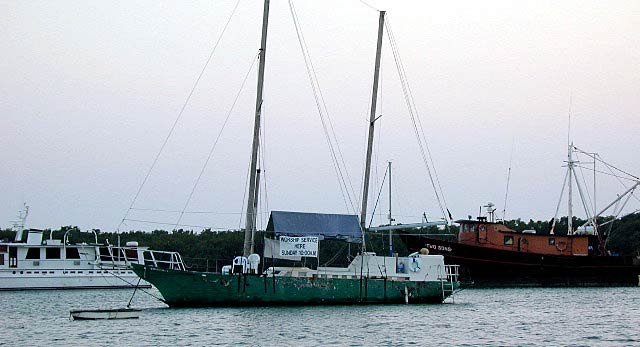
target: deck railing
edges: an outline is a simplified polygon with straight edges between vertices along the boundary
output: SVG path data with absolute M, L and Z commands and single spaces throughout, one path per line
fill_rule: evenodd
M 185 267 L 181 255 L 177 252 L 160 251 L 150 250 L 145 250 L 143 254 L 145 265 L 152 266 L 158 268 L 176 270 L 180 270 L 184 271 Z

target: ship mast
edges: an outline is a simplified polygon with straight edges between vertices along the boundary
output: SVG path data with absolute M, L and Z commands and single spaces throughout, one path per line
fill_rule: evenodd
M 388 216 L 389 222 L 389 226 L 392 226 L 394 220 L 392 217 L 392 182 L 391 177 L 392 179 L 391 173 L 392 175 L 391 161 L 389 161 L 388 164 L 389 186 L 389 193 L 388 191 L 389 199 L 389 211 Z M 393 254 L 393 229 L 389 229 L 389 254 L 392 258 Z
M 574 163 L 572 154 L 573 150 L 573 143 L 571 143 L 568 148 L 568 159 L 567 163 L 568 169 L 568 216 L 567 224 L 568 222 L 568 228 L 567 235 L 573 235 L 573 213 L 572 208 L 573 210 L 572 197 L 572 179 L 573 169 Z
M 264 3 L 261 42 L 259 57 L 259 62 L 257 88 L 254 128 L 250 169 L 249 187 L 245 229 L 243 252 L 245 258 L 254 252 L 254 245 L 257 204 L 259 190 L 258 177 L 260 169 L 257 168 L 260 142 L 259 133 L 260 135 L 261 114 L 265 64 L 269 7 L 269 0 L 265 0 Z
M 365 170 L 364 174 L 362 203 L 360 219 L 362 234 L 362 247 L 363 251 L 366 250 L 364 232 L 366 228 L 366 217 L 368 198 L 369 183 L 373 145 L 374 131 L 374 124 L 377 119 L 375 115 L 376 111 L 379 76 L 379 72 L 381 56 L 382 42 L 384 25 L 385 11 L 380 11 L 376 53 L 374 75 L 372 95 L 367 149 Z

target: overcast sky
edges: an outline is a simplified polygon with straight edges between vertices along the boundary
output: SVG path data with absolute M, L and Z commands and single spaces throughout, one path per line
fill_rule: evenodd
M 513 154 L 507 218 L 552 218 L 564 175 L 570 94 L 572 121 L 571 137 L 578 147 L 597 152 L 605 159 L 634 174 L 640 174 L 640 1 L 431 2 L 370 0 L 370 4 L 388 12 L 449 209 L 457 219 L 477 214 L 478 206 L 491 201 L 502 211 L 510 159 Z M 27 226 L 53 229 L 65 225 L 113 230 L 118 226 L 231 13 L 236 0 L 211 1 L 0 1 L 0 130 L 0 194 L 0 226 L 9 227 L 23 201 L 32 207 Z M 260 209 L 348 213 L 337 181 L 286 0 L 272 0 L 264 97 L 266 203 Z M 356 195 L 361 187 L 378 18 L 377 12 L 358 1 L 294 1 L 299 18 Z M 181 210 L 258 49 L 262 10 L 261 1 L 243 0 L 239 6 L 191 100 L 134 207 L 144 209 Z M 414 135 L 386 35 L 382 60 L 379 132 L 370 198 L 373 208 L 387 160 L 393 160 L 394 213 L 398 222 L 417 222 L 423 212 L 434 218 L 441 217 Z M 213 212 L 185 215 L 183 224 L 221 228 L 240 228 L 249 158 L 257 71 L 255 66 L 186 211 Z M 624 188 L 615 180 L 599 177 L 598 205 L 602 206 Z M 127 218 L 174 224 L 177 213 L 134 210 Z M 172 228 L 164 225 L 127 221 L 122 230 Z M 388 209 L 385 192 L 377 212 Z M 640 207 L 634 199 L 630 210 Z

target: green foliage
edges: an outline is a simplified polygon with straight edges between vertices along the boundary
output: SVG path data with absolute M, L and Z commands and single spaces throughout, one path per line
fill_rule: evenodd
M 180 252 L 187 263 L 203 267 L 207 266 L 211 269 L 229 263 L 231 259 L 241 253 L 245 234 L 241 231 L 225 231 L 219 232 L 208 229 L 198 232 L 191 230 L 178 229 L 174 231 L 154 230 L 152 232 L 132 231 L 120 233 L 104 232 L 97 230 L 82 232 L 77 226 L 64 226 L 56 230 L 45 230 L 44 238 L 48 238 L 51 232 L 54 238 L 62 239 L 66 233 L 70 243 L 94 243 L 96 234 L 98 242 L 124 245 L 129 241 L 136 241 L 142 246 L 146 246 L 151 249 Z M 612 252 L 627 255 L 640 253 L 640 214 L 635 213 L 602 227 L 608 236 L 607 245 Z M 348 264 L 351 258 L 360 251 L 360 245 L 337 240 L 322 240 L 319 261 L 321 265 L 339 266 Z M 373 232 L 366 235 L 367 250 L 382 255 L 389 255 L 388 232 Z M 548 233 L 550 229 L 549 221 L 525 221 L 517 219 L 503 222 L 506 226 L 517 231 L 532 229 L 542 234 Z M 458 232 L 458 226 L 452 226 L 446 231 L 436 227 L 424 228 L 420 232 L 436 235 L 447 240 L 454 239 Z M 408 251 L 396 232 L 394 232 L 393 243 L 394 252 L 405 256 Z M 567 217 L 557 221 L 555 233 L 559 235 L 567 235 Z M 0 230 L 0 240 L 13 241 L 15 234 L 13 230 Z M 263 248 L 264 232 L 257 232 L 255 249 L 260 253 Z M 585 220 L 575 219 L 574 226 L 582 225 Z M 605 223 L 610 218 L 603 218 L 599 223 Z M 281 261 L 275 264 L 286 264 L 286 261 Z

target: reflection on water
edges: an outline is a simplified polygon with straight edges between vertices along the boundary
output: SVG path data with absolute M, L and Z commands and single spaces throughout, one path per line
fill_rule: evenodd
M 429 305 L 330 306 L 324 307 L 248 308 L 173 309 L 138 291 L 133 302 L 135 307 L 145 308 L 139 320 L 69 321 L 69 310 L 74 309 L 125 307 L 133 290 L 83 290 L 0 292 L 0 345 L 12 346 L 23 345 L 84 345 L 88 346 L 139 345 L 244 345 L 267 346 L 285 345 L 308 346 L 343 345 L 448 345 L 467 346 L 524 345 L 611 346 L 640 344 L 640 288 L 556 288 L 548 289 L 529 288 L 525 289 L 468 289 L 456 294 L 455 304 Z

